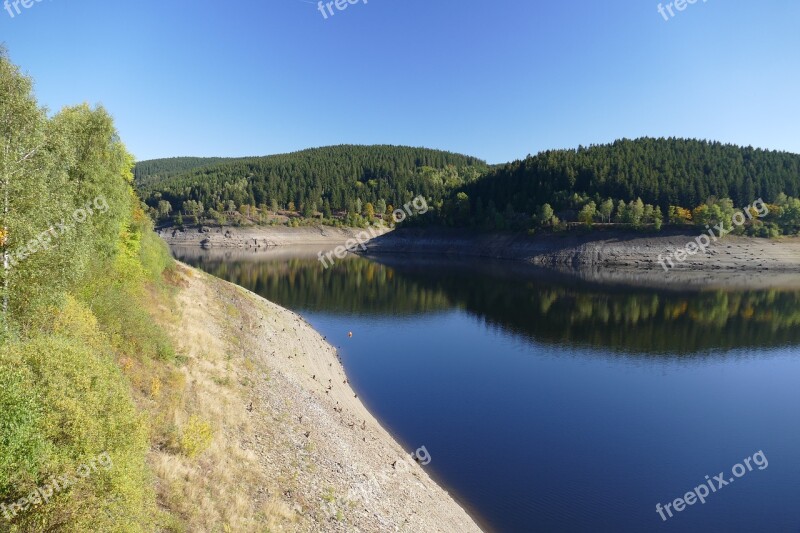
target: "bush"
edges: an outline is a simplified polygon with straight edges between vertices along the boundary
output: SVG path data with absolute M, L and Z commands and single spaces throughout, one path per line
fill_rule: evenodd
M 211 443 L 213 436 L 213 431 L 210 424 L 193 415 L 190 418 L 183 432 L 181 439 L 181 449 L 186 456 L 193 459 L 207 450 Z
M 107 451 L 114 465 L 108 470 L 100 469 L 61 492 L 57 492 L 49 502 L 20 513 L 12 522 L 11 531 L 47 531 L 61 528 L 67 523 L 73 531 L 152 531 L 155 502 L 145 458 L 149 447 L 146 423 L 137 413 L 125 381 L 110 355 L 110 350 L 95 350 L 90 346 L 102 338 L 96 334 L 85 340 L 83 332 L 93 332 L 93 318 L 86 308 L 72 301 L 58 318 L 60 332 L 9 344 L 0 353 L 3 383 L 12 385 L 3 396 L 3 403 L 12 407 L 0 413 L 4 447 L 8 441 L 16 459 L 9 465 L 7 460 L 3 462 L 0 498 L 5 502 L 13 502 L 29 495 L 55 477 L 66 475 L 76 476 L 77 468 Z M 30 409 L 28 416 L 19 416 L 22 408 Z M 7 458 L 11 450 L 4 449 L 2 455 Z

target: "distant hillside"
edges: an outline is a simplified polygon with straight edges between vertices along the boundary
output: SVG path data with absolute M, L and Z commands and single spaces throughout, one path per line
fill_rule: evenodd
M 272 156 L 219 160 L 195 158 L 183 158 L 142 162 L 136 166 L 137 186 L 147 204 L 157 209 L 160 202 L 168 202 L 173 214 L 184 208 L 184 201 L 199 202 L 203 210 L 230 211 L 243 205 L 301 211 L 307 213 L 338 211 L 360 212 L 367 203 L 378 205 L 401 205 L 420 193 L 429 198 L 443 198 L 448 190 L 475 180 L 488 169 L 486 163 L 473 157 L 430 149 L 382 145 L 372 146 L 341 145 Z
M 453 190 L 440 211 L 427 217 L 426 223 L 438 222 L 456 226 L 480 226 L 492 229 L 524 229 L 534 215 L 548 219 L 552 214 L 549 209 L 540 210 L 547 203 L 556 214 L 562 213 L 571 220 L 578 220 L 582 209 L 586 222 L 610 222 L 653 223 L 660 215 L 666 222 L 671 206 L 681 206 L 691 210 L 712 198 L 729 198 L 737 208 L 749 205 L 759 198 L 775 203 L 782 192 L 791 197 L 800 196 L 800 155 L 696 140 L 642 138 L 635 140 L 620 140 L 611 144 L 543 152 L 505 165 L 495 167 L 480 179 Z M 648 213 L 656 214 L 641 219 L 639 198 L 644 203 Z M 630 205 L 632 214 L 618 208 L 620 201 Z M 538 220 L 546 227 L 549 220 Z
M 234 161 L 234 158 L 209 157 L 208 158 L 194 157 L 176 157 L 172 158 L 158 159 L 137 162 L 134 169 L 134 175 L 136 184 L 141 186 L 161 182 L 175 175 L 202 167 L 225 161 Z
M 800 194 L 800 155 L 696 140 L 642 138 L 635 140 L 620 140 L 611 144 L 567 150 L 548 151 L 498 167 L 482 179 L 461 189 L 471 197 L 482 198 L 485 203 L 491 200 L 502 209 L 510 202 L 515 210 L 533 213 L 536 207 L 546 202 L 559 204 L 575 193 L 591 196 L 596 195 L 630 201 L 639 197 L 644 201 L 666 209 L 670 205 L 696 206 L 711 196 L 731 198 L 738 205 L 749 204 L 759 197 L 772 201 L 781 191 L 792 197 Z
M 210 158 L 180 158 L 142 162 L 136 166 L 137 187 L 155 217 L 181 222 L 187 214 L 194 222 L 295 224 L 313 219 L 331 224 L 363 225 L 392 206 L 400 206 L 419 194 L 425 196 L 431 208 L 428 215 L 408 221 L 412 225 L 440 225 L 475 227 L 492 230 L 563 229 L 576 225 L 619 224 L 658 230 L 664 224 L 700 224 L 726 219 L 733 208 L 752 204 L 759 198 L 777 205 L 766 218 L 745 227 L 753 236 L 797 232 L 797 198 L 800 194 L 800 155 L 696 140 L 643 138 L 574 149 L 548 151 L 503 165 L 491 166 L 473 157 L 429 149 L 392 146 L 333 146 L 274 156 L 232 159 Z M 715 198 L 726 200 L 715 207 Z

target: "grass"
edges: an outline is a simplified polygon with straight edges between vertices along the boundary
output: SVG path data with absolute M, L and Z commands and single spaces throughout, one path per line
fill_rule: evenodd
M 20 515 L 9 525 L 11 533 L 55 531 L 105 531 L 109 532 L 274 531 L 295 523 L 299 515 L 279 497 L 278 480 L 264 480 L 256 453 L 242 447 L 237 434 L 252 434 L 251 418 L 245 407 L 254 399 L 255 376 L 267 372 L 260 364 L 242 357 L 241 325 L 245 319 L 237 293 L 225 294 L 186 295 L 195 274 L 174 264 L 165 245 L 150 229 L 148 221 L 137 215 L 121 236 L 117 257 L 88 275 L 86 282 L 61 298 L 60 304 L 52 307 L 39 330 L 0 347 L 0 503 L 10 503 L 31 493 L 51 476 L 67 475 L 91 458 L 108 451 L 114 467 L 93 476 L 44 504 Z

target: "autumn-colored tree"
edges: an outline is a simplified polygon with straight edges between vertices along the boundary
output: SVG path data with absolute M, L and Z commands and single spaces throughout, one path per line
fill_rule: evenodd
M 364 215 L 370 222 L 370 223 L 374 220 L 375 216 L 375 209 L 372 203 L 369 202 L 365 204 L 364 211 Z

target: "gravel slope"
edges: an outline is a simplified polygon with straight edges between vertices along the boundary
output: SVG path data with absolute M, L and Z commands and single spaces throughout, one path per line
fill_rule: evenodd
M 257 457 L 262 481 L 257 485 L 273 489 L 258 489 L 252 498 L 279 498 L 282 508 L 291 510 L 278 525 L 277 531 L 341 531 L 476 532 L 481 530 L 444 489 L 437 485 L 411 456 L 412 450 L 404 450 L 364 407 L 351 388 L 335 349 L 299 316 L 244 289 L 180 264 L 181 287 L 178 300 L 184 310 L 181 330 L 190 331 L 201 329 L 227 333 L 220 336 L 227 345 L 233 374 L 247 375 L 249 386 L 237 391 L 247 402 L 249 424 L 235 424 L 222 430 L 243 450 Z M 429 450 L 435 462 L 435 450 Z M 248 490 L 235 484 L 236 490 Z

